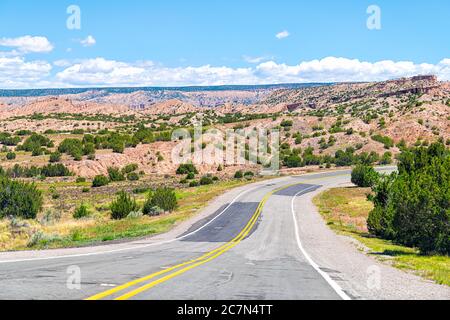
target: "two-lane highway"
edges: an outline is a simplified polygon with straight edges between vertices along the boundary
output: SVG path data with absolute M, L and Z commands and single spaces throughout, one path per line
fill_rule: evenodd
M 0 254 L 0 299 L 88 299 L 92 300 L 107 299 L 310 299 L 350 299 L 349 295 L 323 270 L 311 258 L 302 245 L 298 227 L 302 222 L 296 218 L 296 211 L 303 208 L 295 208 L 294 199 L 314 191 L 323 186 L 338 185 L 349 181 L 349 171 L 343 171 L 296 177 L 282 178 L 252 186 L 245 187 L 242 193 L 222 206 L 217 212 L 194 224 L 191 228 L 170 241 L 153 244 L 86 254 L 80 248 L 80 253 L 53 257 L 50 250 L 44 257 L 36 256 L 29 258 L 11 259 L 11 255 Z M 81 288 L 71 285 L 77 275 L 73 270 L 80 270 Z

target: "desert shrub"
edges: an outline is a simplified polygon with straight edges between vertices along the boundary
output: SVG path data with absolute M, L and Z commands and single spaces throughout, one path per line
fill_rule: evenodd
M 114 140 L 116 141 L 111 142 L 111 149 L 112 149 L 114 153 L 123 153 L 125 148 L 124 142 L 123 142 L 119 140 Z
M 123 191 L 121 191 L 118 195 L 117 199 L 113 201 L 110 207 L 111 211 L 111 215 L 112 219 L 117 220 L 123 219 L 127 217 L 131 212 L 135 212 L 139 210 L 139 207 L 135 200 L 130 195 Z
M 136 133 L 134 134 L 133 139 L 144 144 L 147 144 L 155 142 L 155 137 L 151 129 L 147 128 L 146 128 L 142 125 L 141 125 Z
M 39 230 L 39 231 L 33 233 L 29 240 L 27 244 L 27 247 L 31 248 L 38 245 L 42 246 L 46 246 L 53 242 L 62 240 L 61 239 L 60 235 L 47 234 Z
M 213 184 L 213 181 L 211 177 L 209 176 L 203 176 L 200 180 L 200 185 L 209 185 Z
M 47 210 L 43 216 L 39 219 L 39 223 L 43 225 L 51 225 L 61 220 L 62 215 L 60 211 L 54 210 Z
M 165 188 L 157 188 L 154 192 L 150 192 L 146 202 L 144 206 L 144 211 L 143 209 L 144 214 L 148 214 L 148 210 L 154 207 L 158 207 L 165 211 L 170 212 L 176 209 L 178 205 L 175 193 L 173 189 L 164 187 Z
M 36 147 L 31 150 L 32 154 L 31 153 L 32 157 L 35 157 L 40 156 L 44 154 L 44 149 L 40 147 Z
M 138 165 L 136 164 L 129 164 L 122 168 L 122 174 L 126 175 L 135 171 L 138 169 Z
M 33 133 L 31 136 L 26 139 L 24 143 L 20 146 L 18 146 L 18 150 L 21 150 L 29 152 L 33 152 L 37 150 L 39 150 L 43 147 L 48 147 L 50 148 L 54 146 L 53 142 L 48 138 L 44 136 L 37 134 Z
M 350 165 L 354 164 L 355 158 L 354 153 L 354 149 L 348 147 L 345 151 L 339 150 L 335 153 L 335 164 L 339 167 L 348 166 L 352 166 Z
M 238 172 L 237 170 L 234 176 L 235 179 L 239 179 L 243 178 L 243 172 L 239 170 Z
M 120 171 L 118 168 L 110 167 L 109 166 L 108 171 L 109 180 L 113 182 L 125 181 L 125 177 Z
M 16 153 L 12 152 L 8 152 L 6 155 L 6 159 L 8 160 L 12 160 L 16 159 Z
M 149 187 L 148 187 L 142 186 L 144 187 L 138 187 L 134 189 L 133 188 L 133 193 L 136 194 L 143 194 L 149 192 Z
M 130 212 L 127 217 L 127 219 L 137 219 L 143 216 L 143 215 L 142 211 L 133 211 L 135 212 Z
M 392 164 L 393 160 L 392 159 L 392 154 L 391 152 L 388 152 L 384 153 L 380 161 L 380 165 L 385 165 Z
M 361 164 L 368 166 L 370 166 L 375 163 L 379 162 L 380 158 L 378 154 L 375 152 L 373 151 L 369 153 L 365 152 L 364 152 L 359 155 L 355 155 L 354 158 L 354 163 Z
M 140 177 L 136 172 L 132 172 L 127 175 L 127 180 L 130 181 L 137 181 L 141 178 Z
M 373 167 L 364 165 L 358 165 L 352 170 L 351 177 L 351 182 L 356 185 L 356 186 L 365 188 L 370 187 L 372 187 L 377 181 L 379 177 L 379 174 L 375 171 Z
M 41 175 L 47 177 L 64 177 L 71 176 L 72 174 L 68 168 L 63 164 L 49 164 L 41 168 Z
M 284 162 L 287 167 L 290 168 L 297 168 L 303 166 L 303 164 L 302 160 L 299 155 L 292 154 L 286 158 Z
M 8 178 L 0 176 L 0 218 L 8 216 L 18 217 L 26 219 L 34 219 L 42 208 L 43 202 L 43 197 L 41 192 L 37 189 L 35 185 L 11 180 Z
M 18 136 L 24 136 L 31 135 L 33 132 L 29 130 L 19 130 L 14 133 Z
M 70 155 L 75 158 L 80 158 L 83 154 L 83 144 L 82 140 L 69 138 L 63 140 L 58 147 L 58 151 L 61 153 L 65 153 Z
M 195 178 L 195 174 L 193 172 L 189 172 L 187 175 L 186 179 L 189 180 L 191 180 Z
M 86 178 L 82 177 L 77 177 L 76 179 L 76 183 L 82 183 L 86 182 Z
M 11 178 L 22 178 L 45 177 L 67 177 L 73 175 L 68 168 L 62 164 L 52 165 L 50 164 L 40 168 L 35 166 L 27 167 L 23 167 L 16 163 L 12 168 L 8 168 L 3 174 Z
M 394 142 L 390 137 L 378 135 L 375 135 L 371 137 L 372 139 L 373 140 L 383 144 L 385 148 L 385 149 L 389 149 L 393 147 L 394 146 Z
M 164 213 L 164 210 L 157 206 L 156 206 L 153 205 L 150 196 L 144 204 L 143 211 L 144 216 L 145 215 L 152 216 L 158 216 Z
M 92 187 L 97 188 L 97 187 L 101 187 L 109 184 L 109 180 L 106 176 L 102 175 L 97 175 L 99 176 L 94 177 L 92 184 Z
M 48 160 L 52 163 L 56 163 L 60 161 L 61 159 L 61 153 L 59 152 L 55 152 L 50 154 L 50 160 Z
M 85 143 L 82 150 L 83 150 L 83 154 L 86 155 L 91 155 L 95 154 L 95 145 L 92 143 Z
M 294 126 L 293 125 L 293 121 L 291 120 L 283 120 L 280 124 L 280 126 L 285 128 L 290 127 Z
M 198 181 L 194 180 L 195 181 L 191 181 L 189 184 L 189 187 L 198 187 L 200 185 Z
M 190 163 L 186 164 L 181 164 L 178 168 L 176 172 L 179 175 L 183 175 L 191 173 L 196 174 L 198 174 L 198 171 L 194 165 Z
M 16 137 L 11 136 L 11 134 L 9 133 L 4 132 L 0 132 L 0 144 L 2 144 L 5 146 L 15 146 L 22 141 L 21 137 L 16 136 Z
M 76 208 L 74 213 L 73 216 L 74 219 L 81 219 L 89 216 L 90 214 L 90 213 L 86 204 L 82 203 L 79 207 Z
M 244 177 L 254 177 L 255 175 L 252 171 L 248 171 L 244 173 Z

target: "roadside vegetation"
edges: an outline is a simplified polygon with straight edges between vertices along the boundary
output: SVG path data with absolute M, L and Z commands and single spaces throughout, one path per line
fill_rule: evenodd
M 428 147 L 405 149 L 399 158 L 398 173 L 377 176 L 371 167 L 358 166 L 353 171 L 352 180 L 359 188 L 338 188 L 327 191 L 316 197 L 314 201 L 330 227 L 337 231 L 355 238 L 368 248 L 369 254 L 388 262 L 399 268 L 416 272 L 441 284 L 450 285 L 450 154 L 443 144 L 435 143 Z

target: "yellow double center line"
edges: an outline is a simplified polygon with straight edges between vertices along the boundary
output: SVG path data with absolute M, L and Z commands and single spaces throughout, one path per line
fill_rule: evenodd
M 132 281 L 106 291 L 87 298 L 86 300 L 99 300 L 108 297 L 126 289 L 141 283 L 155 278 L 159 276 L 166 275 L 158 279 L 120 296 L 113 300 L 126 300 L 139 294 L 157 285 L 167 281 L 190 270 L 217 258 L 233 248 L 246 238 L 256 223 L 260 215 L 265 204 L 272 195 L 278 192 L 293 186 L 304 184 L 304 182 L 287 185 L 272 191 L 265 195 L 250 220 L 245 227 L 235 238 L 216 249 L 205 254 L 198 258 L 170 267 L 166 269 L 149 275 Z

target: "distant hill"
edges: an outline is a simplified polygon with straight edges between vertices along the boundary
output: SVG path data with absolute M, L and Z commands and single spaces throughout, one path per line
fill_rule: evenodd
M 106 95 L 109 94 L 128 94 L 138 92 L 153 92 L 168 91 L 191 92 L 218 91 L 255 91 L 264 90 L 287 89 L 296 89 L 320 86 L 331 85 L 331 83 L 304 83 L 302 84 L 296 83 L 290 84 L 280 84 L 258 85 L 234 85 L 212 86 L 197 86 L 175 87 L 120 87 L 98 88 L 65 88 L 43 89 L 16 89 L 12 90 L 6 89 L 0 89 L 0 97 L 33 97 L 54 96 L 80 94 L 91 92 L 101 92 Z

